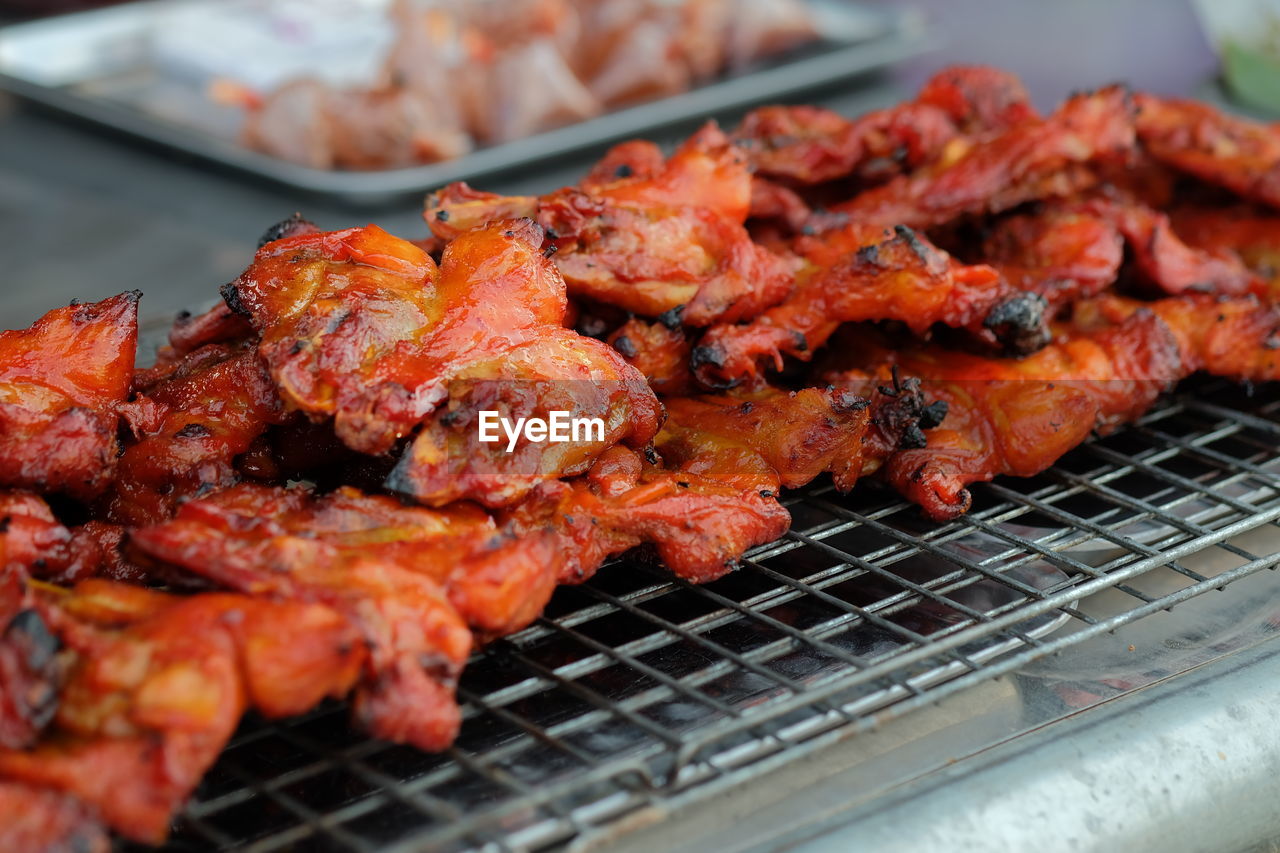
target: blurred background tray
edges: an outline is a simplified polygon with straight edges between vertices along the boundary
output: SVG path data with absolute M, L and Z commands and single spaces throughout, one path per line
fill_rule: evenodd
M 292 187 L 349 203 L 374 204 L 429 190 L 453 180 L 466 180 L 527 165 L 721 111 L 792 96 L 801 91 L 855 77 L 920 53 L 928 46 L 920 19 L 911 13 L 834 0 L 809 0 L 822 37 L 816 42 L 776 60 L 760 63 L 738 74 L 724 76 L 685 92 L 509 142 L 479 149 L 463 157 L 422 166 L 375 171 L 333 171 L 305 167 L 250 150 L 237 142 L 241 111 L 212 102 L 201 82 L 185 80 L 158 64 L 150 45 L 159 9 L 171 10 L 178 4 L 167 1 L 130 4 L 9 26 L 0 31 L 0 88 L 68 114 Z M 218 0 L 180 0 L 185 4 L 198 5 Z

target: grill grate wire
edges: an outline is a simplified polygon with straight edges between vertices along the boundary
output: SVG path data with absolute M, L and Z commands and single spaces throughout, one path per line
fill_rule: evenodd
M 555 846 L 675 794 L 695 796 L 718 779 L 807 754 L 830 732 L 863 730 L 1083 641 L 1279 564 L 1280 553 L 1254 553 L 1231 540 L 1246 532 L 1280 524 L 1280 402 L 1257 401 L 1222 383 L 1205 383 L 1167 401 L 1133 426 L 1083 445 L 1039 477 L 980 485 L 970 515 L 945 525 L 926 524 L 914 508 L 871 488 L 845 497 L 822 485 L 788 495 L 794 527 L 783 539 L 753 551 L 731 576 L 701 588 L 673 578 L 642 556 L 618 561 L 585 585 L 560 589 L 542 619 L 516 635 L 495 642 L 470 664 L 460 688 L 465 720 L 459 742 L 439 756 L 370 739 L 350 728 L 340 702 L 278 724 L 249 719 L 202 784 L 176 828 L 172 849 L 442 850 L 534 850 Z M 1110 588 L 1124 595 L 1129 607 L 1103 618 L 1075 606 L 1081 598 Z M 1213 551 L 1232 565 L 1210 575 L 1184 564 L 1188 556 Z

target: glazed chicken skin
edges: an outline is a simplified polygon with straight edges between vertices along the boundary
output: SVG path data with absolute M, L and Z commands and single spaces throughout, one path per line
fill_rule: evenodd
M 1002 131 L 1038 117 L 1020 80 L 1007 72 L 984 66 L 957 66 L 940 72 L 926 82 L 916 100 L 851 119 L 822 108 L 802 105 L 761 107 L 748 114 L 733 134 L 734 141 L 746 151 L 757 176 L 791 186 L 812 186 L 854 176 L 865 184 L 881 183 L 897 175 L 907 173 L 939 158 L 962 133 L 972 135 Z
M 1190 245 L 1218 256 L 1234 256 L 1262 280 L 1262 294 L 1271 301 L 1280 300 L 1280 215 L 1244 207 L 1220 208 L 1200 208 L 1183 205 L 1170 212 L 1173 229 Z
M 937 157 L 959 131 L 945 110 L 932 105 L 913 102 L 850 119 L 823 108 L 804 105 L 777 105 L 758 108 L 747 114 L 733 133 L 733 141 L 744 150 L 759 177 L 793 186 L 812 186 L 852 176 L 869 182 L 909 171 Z
M 341 231 L 294 235 L 268 244 L 259 250 L 252 265 L 234 282 L 222 289 L 227 306 L 249 319 L 260 340 L 257 348 L 285 404 L 317 419 L 333 417 L 336 434 L 355 449 L 367 452 L 384 452 L 414 427 L 419 417 L 409 401 L 391 396 L 409 397 L 409 385 L 385 388 L 378 385 L 380 361 L 391 358 L 399 344 L 420 350 L 422 338 L 438 319 L 439 310 L 432 300 L 437 268 L 426 252 L 371 225 Z
M 1074 323 L 1083 328 L 1103 327 L 1127 322 L 1130 317 L 1151 314 L 1159 318 L 1178 343 L 1184 375 L 1199 371 L 1241 382 L 1263 383 L 1280 379 L 1280 308 L 1250 296 L 1237 297 L 1209 294 L 1191 294 L 1145 302 L 1110 294 L 1076 305 Z
M 181 501 L 238 482 L 234 459 L 249 450 L 270 425 L 282 422 L 284 413 L 274 387 L 251 342 L 236 345 L 208 344 L 171 363 L 162 379 L 151 370 L 137 398 L 130 403 L 127 416 L 138 438 L 125 447 L 119 461 L 117 477 L 104 499 L 103 516 L 117 524 L 144 525 L 167 520 Z
M 643 446 L 657 429 L 660 408 L 642 378 L 612 348 L 563 328 L 567 304 L 563 280 L 541 252 L 542 231 L 528 220 L 509 220 L 470 232 L 449 243 L 439 269 L 423 250 L 374 227 L 285 238 L 264 247 L 249 270 L 224 291 L 229 305 L 247 312 L 262 338 L 258 349 L 286 405 L 318 420 L 332 415 L 336 433 L 351 449 L 370 454 L 388 453 L 397 441 L 422 427 L 388 485 L 434 506 L 469 497 L 495 506 L 514 501 L 543 479 L 585 470 L 593 457 L 618 440 Z M 478 432 L 470 424 L 483 405 L 515 418 L 558 408 L 602 418 L 608 427 L 600 440 L 514 454 L 474 444 Z
M 915 388 L 900 388 L 890 397 L 874 391 L 875 403 L 845 391 L 809 389 L 793 393 L 764 388 L 744 396 L 671 398 L 667 401 L 670 417 L 656 440 L 656 452 L 647 456 L 618 447 L 606 452 L 583 478 L 544 484 L 506 515 L 509 523 L 521 531 L 550 530 L 560 539 L 563 555 L 559 583 L 577 583 L 589 579 L 607 558 L 644 544 L 652 546 L 665 565 L 679 576 L 696 583 L 710 582 L 732 570 L 749 547 L 773 541 L 787 529 L 791 517 L 779 501 L 781 487 L 798 487 L 829 471 L 839 489 L 850 489 L 859 477 L 872 471 L 900 445 L 913 445 L 921 438 L 920 424 L 934 425 L 941 414 L 926 407 Z
M 159 844 L 167 835 L 170 819 L 223 748 L 245 710 L 251 707 L 271 718 L 301 713 L 328 696 L 343 696 L 358 675 L 365 650 L 351 624 L 333 610 L 320 605 L 268 601 L 240 595 L 216 593 L 179 597 L 105 581 L 89 580 L 68 591 L 42 594 L 36 608 L 63 647 L 66 663 L 55 712 L 34 748 L 0 750 L 0 782 L 24 784 L 36 803 L 50 791 L 69 793 L 124 837 Z
M 1234 296 L 1265 291 L 1265 283 L 1234 254 L 1211 248 L 1196 248 L 1187 244 L 1175 231 L 1167 215 L 1140 204 L 1106 199 L 1089 199 L 1082 204 L 1085 209 L 1095 213 L 1113 225 L 1129 245 L 1138 272 L 1159 293 L 1173 295 L 1198 291 Z
M 1246 199 L 1280 208 L 1280 130 L 1274 126 L 1226 115 L 1209 105 L 1187 100 L 1165 99 L 1140 93 L 1136 98 L 1138 108 L 1137 133 L 1147 151 L 1157 160 L 1209 183 L 1224 187 Z
M 1051 314 L 1079 299 L 1096 296 L 1116 283 L 1124 258 L 1123 245 L 1128 245 L 1136 277 L 1148 290 L 1158 294 L 1177 295 L 1186 292 L 1207 292 L 1231 296 L 1265 291 L 1265 282 L 1233 253 L 1216 247 L 1200 248 L 1189 245 L 1174 230 L 1167 215 L 1135 201 L 1096 196 L 1078 200 L 1047 202 L 1036 211 L 1014 214 L 995 223 L 984 242 L 983 258 L 997 269 L 1012 286 L 1044 296 Z
M 173 521 L 134 532 L 131 543 L 146 558 L 171 564 L 230 588 L 275 599 L 322 602 L 344 613 L 360 628 L 371 651 L 352 708 L 356 720 L 377 736 L 435 751 L 451 743 L 460 720 L 452 689 L 472 647 L 470 625 L 483 635 L 510 633 L 539 614 L 553 590 L 556 570 L 554 543 L 543 534 L 515 537 L 496 527 L 491 517 L 473 505 L 459 504 L 442 511 L 405 506 L 386 496 L 366 495 L 347 487 L 320 498 L 302 490 L 244 484 L 183 505 Z
M 1047 205 L 1039 210 L 1007 216 L 995 223 L 984 240 L 982 256 L 1012 287 L 1044 297 L 1049 317 L 1078 299 L 1098 294 L 1115 282 L 1124 259 L 1123 239 L 1112 225 L 1098 216 L 1063 205 Z
M 41 851 L 45 853 L 109 853 L 110 843 L 107 834 L 85 806 L 74 799 L 51 790 L 0 781 L 0 824 L 7 849 L 15 851 Z
M 854 367 L 823 370 L 822 379 L 857 393 L 886 379 L 894 370 L 920 379 L 925 394 L 946 404 L 946 415 L 939 428 L 928 431 L 925 447 L 902 449 L 888 457 L 880 476 L 937 522 L 949 520 L 967 511 L 971 502 L 969 484 L 987 481 L 998 475 L 1029 476 L 1041 472 L 1096 430 L 1105 430 L 1141 414 L 1176 380 L 1186 375 L 1174 336 L 1155 316 L 1145 313 L 1118 327 L 1083 333 L 1066 330 L 1041 351 L 1022 359 L 990 358 L 925 344 L 894 350 L 866 329 L 849 340 L 838 361 Z
M 1027 477 L 1043 471 L 1096 430 L 1106 431 L 1140 416 L 1172 385 L 1199 370 L 1241 381 L 1263 382 L 1280 380 L 1280 311 L 1253 298 L 1195 294 L 1144 302 L 1107 294 L 1075 304 L 1072 320 L 1060 328 L 1053 343 L 1025 360 L 992 359 L 927 344 L 892 350 L 867 333 L 852 341 L 837 361 L 848 359 L 855 367 L 827 369 L 821 374 L 825 380 L 858 393 L 896 370 L 920 378 L 925 394 L 946 402 L 948 413 L 940 428 L 927 433 L 927 448 L 897 451 L 885 464 L 882 476 L 935 520 L 948 520 L 966 511 L 971 498 L 966 486 L 1004 474 Z
M 108 486 L 116 464 L 119 408 L 130 391 L 137 345 L 137 293 L 126 293 L 97 303 L 73 305 L 51 311 L 25 330 L 0 332 L 0 487 L 18 487 L 65 494 L 89 500 Z
M 615 306 L 650 318 L 663 317 L 695 327 L 747 318 L 783 298 L 792 286 L 789 262 L 752 241 L 744 226 L 751 204 L 751 177 L 746 157 L 719 129 L 709 123 L 658 166 L 649 150 L 630 145 L 605 157 L 606 168 L 596 168 L 582 184 L 539 197 L 506 197 L 476 192 L 465 185 L 450 185 L 428 199 L 424 217 L 437 238 L 449 239 L 470 228 L 510 215 L 533 216 L 546 231 L 557 265 L 572 296 Z
M 146 575 L 122 556 L 120 546 L 124 531 L 121 526 L 93 519 L 72 527 L 65 526 L 40 496 L 24 491 L 0 491 L 0 519 L 4 520 L 0 534 L 0 567 L 13 566 L 43 580 L 66 583 L 95 576 L 138 582 Z
M 682 327 L 673 328 L 660 322 L 652 322 L 633 316 L 612 332 L 606 340 L 624 359 L 641 373 L 655 393 L 662 397 L 691 394 L 698 390 L 690 365 L 693 343 Z
M 1125 158 L 1134 146 L 1134 110 L 1130 93 L 1115 86 L 1071 97 L 1047 119 L 1021 121 L 998 135 L 972 139 L 970 143 L 950 146 L 942 158 L 834 206 L 816 224 L 851 222 L 928 228 L 967 215 L 997 213 L 1032 200 L 1075 193 L 1095 180 L 1082 168 L 1089 163 Z
M 1035 349 L 1043 332 L 1043 299 L 1009 287 L 994 268 L 984 265 L 964 266 L 905 226 L 890 230 L 873 227 L 846 226 L 838 231 L 797 241 L 797 248 L 811 264 L 794 292 L 782 303 L 743 325 L 720 325 L 709 330 L 691 355 L 697 378 L 710 387 L 726 387 L 753 380 L 766 365 L 781 369 L 784 355 L 807 361 L 844 322 L 890 319 L 906 323 L 920 334 L 936 323 L 970 329 L 977 334 L 994 336 L 1016 351 Z

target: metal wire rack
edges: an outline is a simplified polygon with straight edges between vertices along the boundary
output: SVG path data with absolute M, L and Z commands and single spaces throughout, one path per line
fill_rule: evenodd
M 803 756 L 828 731 L 864 729 L 1061 649 L 1280 563 L 1280 553 L 1254 553 L 1234 542 L 1244 532 L 1280 524 L 1280 403 L 1255 400 L 1220 383 L 1174 397 L 1135 425 L 1079 448 L 1041 476 L 980 486 L 970 515 L 946 526 L 925 524 L 915 509 L 872 489 L 847 497 L 821 486 L 790 496 L 794 527 L 784 539 L 752 552 L 739 572 L 703 588 L 680 582 L 642 558 L 619 562 L 584 586 L 560 589 L 543 619 L 476 656 L 462 682 L 465 722 L 457 745 L 439 756 L 372 740 L 349 728 L 344 707 L 334 703 L 283 725 L 249 721 L 197 792 L 172 841 L 175 849 L 303 847 L 308 850 L 545 849 L 611 824 L 667 798 L 695 796 L 735 773 Z M 1122 592 L 1130 606 L 1102 619 L 1075 606 L 1081 598 L 1106 589 Z M 1185 557 L 1217 551 L 1214 572 L 1191 568 Z

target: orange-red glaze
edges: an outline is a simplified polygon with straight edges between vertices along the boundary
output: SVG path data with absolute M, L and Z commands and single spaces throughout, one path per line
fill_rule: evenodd
M 1140 94 L 1135 97 L 1138 106 L 1137 133 L 1147 151 L 1159 161 L 1208 182 L 1222 186 L 1245 198 L 1280 208 L 1280 127 L 1225 114 L 1210 105 L 1189 100 L 1165 99 L 1146 94 Z
M 50 311 L 26 330 L 0 332 L 0 485 L 63 493 L 89 499 L 105 489 L 116 466 L 118 409 L 130 391 L 137 345 L 137 293 L 126 293 L 97 303 L 72 305 Z

